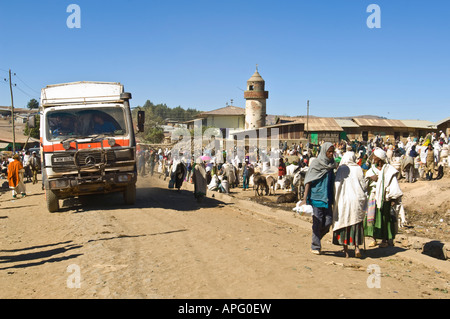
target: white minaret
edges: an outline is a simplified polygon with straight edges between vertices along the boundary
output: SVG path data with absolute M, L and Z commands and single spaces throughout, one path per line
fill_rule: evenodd
M 268 91 L 265 91 L 265 81 L 261 76 L 258 71 L 258 65 L 255 72 L 252 76 L 247 82 L 247 89 L 244 93 L 244 98 L 246 99 L 245 116 L 245 129 L 257 129 L 266 126 L 266 101 L 268 98 Z

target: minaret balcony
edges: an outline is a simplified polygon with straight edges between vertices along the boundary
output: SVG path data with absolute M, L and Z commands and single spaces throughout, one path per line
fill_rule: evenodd
M 244 94 L 244 98 L 247 99 L 268 99 L 268 91 L 245 91 Z

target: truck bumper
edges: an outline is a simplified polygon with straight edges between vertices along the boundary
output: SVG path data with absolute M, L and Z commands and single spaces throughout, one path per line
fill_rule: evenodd
M 116 192 L 125 191 L 127 187 L 136 183 L 137 175 L 135 172 L 126 172 L 110 173 L 98 176 L 69 176 L 57 178 L 49 178 L 45 180 L 44 187 L 53 191 L 59 199 L 67 198 L 81 195 L 98 194 L 102 194 Z

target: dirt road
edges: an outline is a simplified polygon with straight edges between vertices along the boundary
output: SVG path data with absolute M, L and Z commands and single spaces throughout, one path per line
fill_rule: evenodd
M 311 225 L 307 217 L 296 217 L 291 213 L 268 208 L 249 201 L 241 200 L 210 193 L 202 206 L 197 206 L 192 194 L 192 185 L 185 183 L 181 192 L 167 188 L 167 183 L 159 179 L 147 177 L 138 180 L 137 202 L 135 206 L 124 206 L 121 195 L 109 195 L 90 198 L 81 204 L 78 200 L 65 201 L 59 213 L 47 213 L 43 192 L 38 185 L 27 184 L 28 197 L 12 201 L 10 191 L 1 194 L 0 202 L 0 298 L 233 298 L 423 298 L 450 298 L 450 262 L 437 260 L 399 247 L 375 248 L 366 251 L 363 259 L 344 258 L 339 247 L 331 244 L 331 234 L 327 235 L 323 241 L 325 254 L 317 257 L 309 252 L 311 232 Z M 367 273 L 370 268 L 379 271 L 379 275 Z

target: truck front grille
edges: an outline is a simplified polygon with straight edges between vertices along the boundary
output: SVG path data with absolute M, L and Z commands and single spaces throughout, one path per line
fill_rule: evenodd
M 90 151 L 68 152 L 54 153 L 51 158 L 53 171 L 56 172 L 66 172 L 86 168 L 94 167 L 102 164 L 106 164 L 106 166 L 110 166 L 116 162 L 115 154 L 113 150 L 108 150 L 102 155 L 103 150 L 88 150 Z

